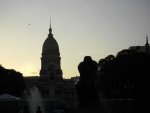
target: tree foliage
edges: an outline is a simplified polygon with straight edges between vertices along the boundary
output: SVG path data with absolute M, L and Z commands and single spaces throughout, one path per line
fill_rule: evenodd
M 24 92 L 25 86 L 23 75 L 19 72 L 14 71 L 16 70 L 10 69 L 5 69 L 4 67 L 0 66 L 0 94 L 7 93 L 12 95 L 21 97 L 23 90 Z
M 99 73 L 98 86 L 99 90 L 103 92 L 105 97 L 108 98 L 127 98 L 138 99 L 142 98 L 144 101 L 144 99 L 148 99 L 150 97 L 148 95 L 150 94 L 148 90 L 149 90 L 150 86 L 150 81 L 149 77 L 150 73 L 149 69 L 150 67 L 150 56 L 145 53 L 135 52 L 137 51 L 131 50 L 123 50 L 117 53 L 116 57 L 110 55 L 104 59 L 101 59 L 99 62 Z

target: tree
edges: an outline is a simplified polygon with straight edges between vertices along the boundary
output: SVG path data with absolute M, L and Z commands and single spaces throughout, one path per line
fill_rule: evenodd
M 12 95 L 21 97 L 22 93 L 23 92 L 25 88 L 25 84 L 24 79 L 22 73 L 18 72 L 14 71 L 16 70 L 10 69 L 5 69 L 4 67 L 0 66 L 0 94 L 7 93 Z
M 150 80 L 148 75 L 150 74 L 149 70 L 150 64 L 150 56 L 145 53 L 140 53 L 133 50 L 123 50 L 119 52 L 118 53 L 115 58 L 111 58 L 107 57 L 101 61 L 101 59 L 99 62 L 100 70 L 99 68 L 99 73 L 98 86 L 99 90 L 103 90 L 105 98 L 131 98 L 140 101 L 144 101 L 149 99 L 149 97 L 148 95 L 150 94 L 148 90 L 150 88 L 150 84 L 149 80 Z M 105 61 L 105 63 L 103 62 L 102 61 Z M 147 102 L 142 102 L 145 103 Z

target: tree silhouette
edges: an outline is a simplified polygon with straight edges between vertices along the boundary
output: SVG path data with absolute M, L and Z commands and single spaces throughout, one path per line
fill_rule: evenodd
M 150 60 L 150 56 L 145 53 L 135 52 L 137 51 L 131 50 L 121 50 L 116 56 L 116 57 L 109 58 L 110 56 L 105 58 L 105 59 L 100 60 L 98 66 L 99 64 L 99 72 L 98 87 L 100 91 L 103 91 L 105 98 L 129 98 L 133 99 L 137 101 L 137 103 L 141 103 L 145 104 L 148 102 L 149 98 L 148 94 L 149 95 L 150 94 L 148 90 L 150 88 L 149 75 Z
M 4 67 L 0 66 L 0 94 L 7 93 L 12 95 L 21 97 L 22 96 L 22 92 L 23 92 L 25 88 L 25 84 L 24 79 L 21 73 L 19 72 L 14 71 L 16 70 L 10 69 L 5 69 Z

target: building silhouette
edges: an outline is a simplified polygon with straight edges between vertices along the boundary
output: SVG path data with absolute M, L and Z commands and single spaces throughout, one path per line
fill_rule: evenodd
M 57 42 L 54 38 L 52 33 L 52 29 L 50 24 L 49 32 L 48 36 L 43 45 L 42 51 L 41 64 L 40 76 L 41 78 L 43 77 L 57 79 L 62 79 L 62 72 L 60 64 L 61 63 L 61 59 L 59 50 L 59 46 Z
M 139 52 L 143 52 L 149 54 L 150 56 L 150 47 L 148 41 L 148 35 L 146 35 L 146 41 L 145 46 L 132 46 L 128 48 L 131 50 L 135 50 Z
M 57 108 L 57 109 L 61 107 L 62 105 L 66 107 L 64 108 L 74 108 L 78 103 L 76 88 L 75 84 L 78 79 L 78 77 L 74 77 L 70 79 L 64 79 L 62 75 L 61 64 L 61 59 L 59 50 L 59 46 L 52 33 L 52 30 L 51 25 L 50 25 L 48 37 L 46 39 L 43 44 L 42 51 L 40 76 L 34 77 L 25 77 L 25 80 L 27 87 L 28 90 L 32 89 L 32 87 L 36 86 L 38 87 L 44 101 L 45 99 L 47 103 L 45 106 L 47 106 L 47 108 L 53 108 L 53 109 Z M 49 111 L 51 110 L 46 110 Z

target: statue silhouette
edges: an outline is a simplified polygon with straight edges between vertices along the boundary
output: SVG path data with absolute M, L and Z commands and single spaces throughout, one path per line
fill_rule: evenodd
M 40 106 L 38 106 L 38 108 L 36 112 L 37 113 L 42 113 Z
M 22 112 L 25 113 L 29 113 L 29 109 L 27 105 L 25 106 L 24 107 L 24 108 Z
M 93 60 L 92 59 L 90 56 L 85 56 L 84 59 L 85 60 L 78 65 L 78 69 L 80 74 L 80 79 L 77 85 L 77 90 L 79 97 L 79 107 L 95 107 L 97 105 L 98 101 L 98 97 L 95 87 L 95 80 L 97 73 L 97 62 Z

